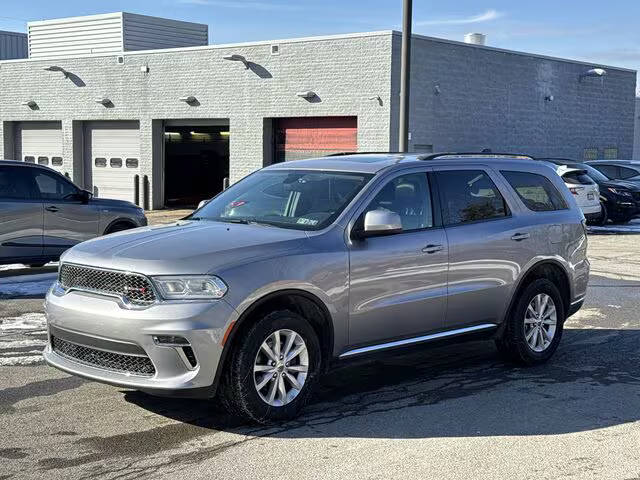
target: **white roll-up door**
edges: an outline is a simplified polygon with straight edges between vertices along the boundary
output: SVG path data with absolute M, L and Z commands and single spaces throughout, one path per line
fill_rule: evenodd
M 108 122 L 87 122 L 85 129 L 85 158 L 90 165 L 86 165 L 92 173 L 92 182 L 94 195 L 103 198 L 108 198 L 124 200 L 135 202 L 135 177 L 140 174 L 140 146 L 139 123 L 135 121 L 112 121 Z
M 63 142 L 61 122 L 18 122 L 15 126 L 15 159 L 24 161 L 30 163 L 35 163 L 51 167 L 63 173 L 70 171 L 70 160 L 63 157 Z

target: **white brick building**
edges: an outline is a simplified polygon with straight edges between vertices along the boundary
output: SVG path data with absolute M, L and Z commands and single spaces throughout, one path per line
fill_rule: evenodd
M 396 150 L 399 101 L 400 35 L 394 31 L 377 32 L 224 45 L 119 52 L 68 54 L 0 62 L 0 157 L 46 163 L 68 174 L 77 183 L 102 195 L 144 201 L 146 191 L 150 208 L 190 202 L 219 191 L 226 176 L 232 183 L 258 168 L 276 161 L 340 150 L 381 151 Z M 430 151 L 491 149 L 517 151 L 538 155 L 559 155 L 579 158 L 613 148 L 620 158 L 632 156 L 634 129 L 635 72 L 606 66 L 607 74 L 602 80 L 580 76 L 594 65 L 418 36 L 413 41 L 411 116 L 411 149 Z

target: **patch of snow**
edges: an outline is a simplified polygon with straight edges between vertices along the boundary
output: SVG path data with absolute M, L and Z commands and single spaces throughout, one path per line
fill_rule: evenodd
M 33 331 L 35 330 L 42 331 L 46 329 L 46 319 L 44 313 L 28 313 L 15 317 L 11 317 L 0 319 L 0 334 L 18 331 L 22 333 L 28 333 L 25 331 Z
M 14 357 L 0 357 L 0 366 L 18 366 L 31 365 L 44 362 L 41 352 L 37 355 L 33 355 Z
M 47 344 L 46 340 L 36 339 L 26 339 L 24 340 L 0 341 L 0 350 L 4 350 L 17 348 L 45 346 Z
M 0 265 L 0 271 L 15 270 L 29 268 L 29 267 L 23 264 L 10 264 L 8 265 Z M 58 262 L 50 262 L 45 265 L 45 267 L 54 267 L 58 265 Z M 36 270 L 35 268 L 34 271 Z

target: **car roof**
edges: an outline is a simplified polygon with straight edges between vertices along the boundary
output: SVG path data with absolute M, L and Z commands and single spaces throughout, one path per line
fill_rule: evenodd
M 0 159 L 0 166 L 17 166 L 27 168 L 36 168 L 48 171 L 58 173 L 56 174 L 62 175 L 60 172 L 47 166 L 33 163 L 28 163 L 17 160 Z
M 623 165 L 627 165 L 640 166 L 640 161 L 634 160 L 617 160 L 619 159 L 609 160 L 600 159 L 598 160 L 594 160 L 586 162 L 586 163 L 591 164 L 602 164 Z
M 283 162 L 272 165 L 266 168 L 271 170 L 282 169 L 319 170 L 374 174 L 383 170 L 399 166 L 418 165 L 424 165 L 427 161 L 429 166 L 464 164 L 488 164 L 504 167 L 517 165 L 521 166 L 528 160 L 533 160 L 529 156 L 517 154 L 471 153 L 457 153 L 445 152 L 437 154 L 411 153 L 349 153 L 332 155 L 311 159 Z

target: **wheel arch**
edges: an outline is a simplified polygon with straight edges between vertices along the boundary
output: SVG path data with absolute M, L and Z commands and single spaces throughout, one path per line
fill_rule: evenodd
M 309 321 L 317 335 L 321 346 L 323 369 L 325 372 L 333 355 L 334 331 L 333 320 L 328 308 L 321 299 L 308 291 L 295 289 L 285 289 L 268 293 L 256 300 L 242 312 L 225 336 L 223 348 L 219 363 L 215 373 L 214 390 L 218 386 L 227 366 L 231 352 L 244 332 L 260 318 L 269 312 L 277 310 L 291 310 L 299 314 Z
M 102 235 L 105 235 L 109 233 L 110 229 L 119 224 L 126 224 L 131 226 L 131 228 L 135 228 L 138 226 L 131 219 L 124 217 L 118 217 L 110 222 L 104 230 Z
M 552 259 L 548 259 L 539 261 L 530 266 L 520 278 L 517 284 L 507 309 L 506 309 L 502 323 L 503 326 L 508 315 L 509 315 L 517 301 L 519 294 L 525 287 L 529 283 L 539 278 L 549 278 L 558 288 L 562 297 L 565 316 L 567 315 L 571 306 L 572 291 L 571 288 L 570 276 L 564 265 L 557 261 Z

